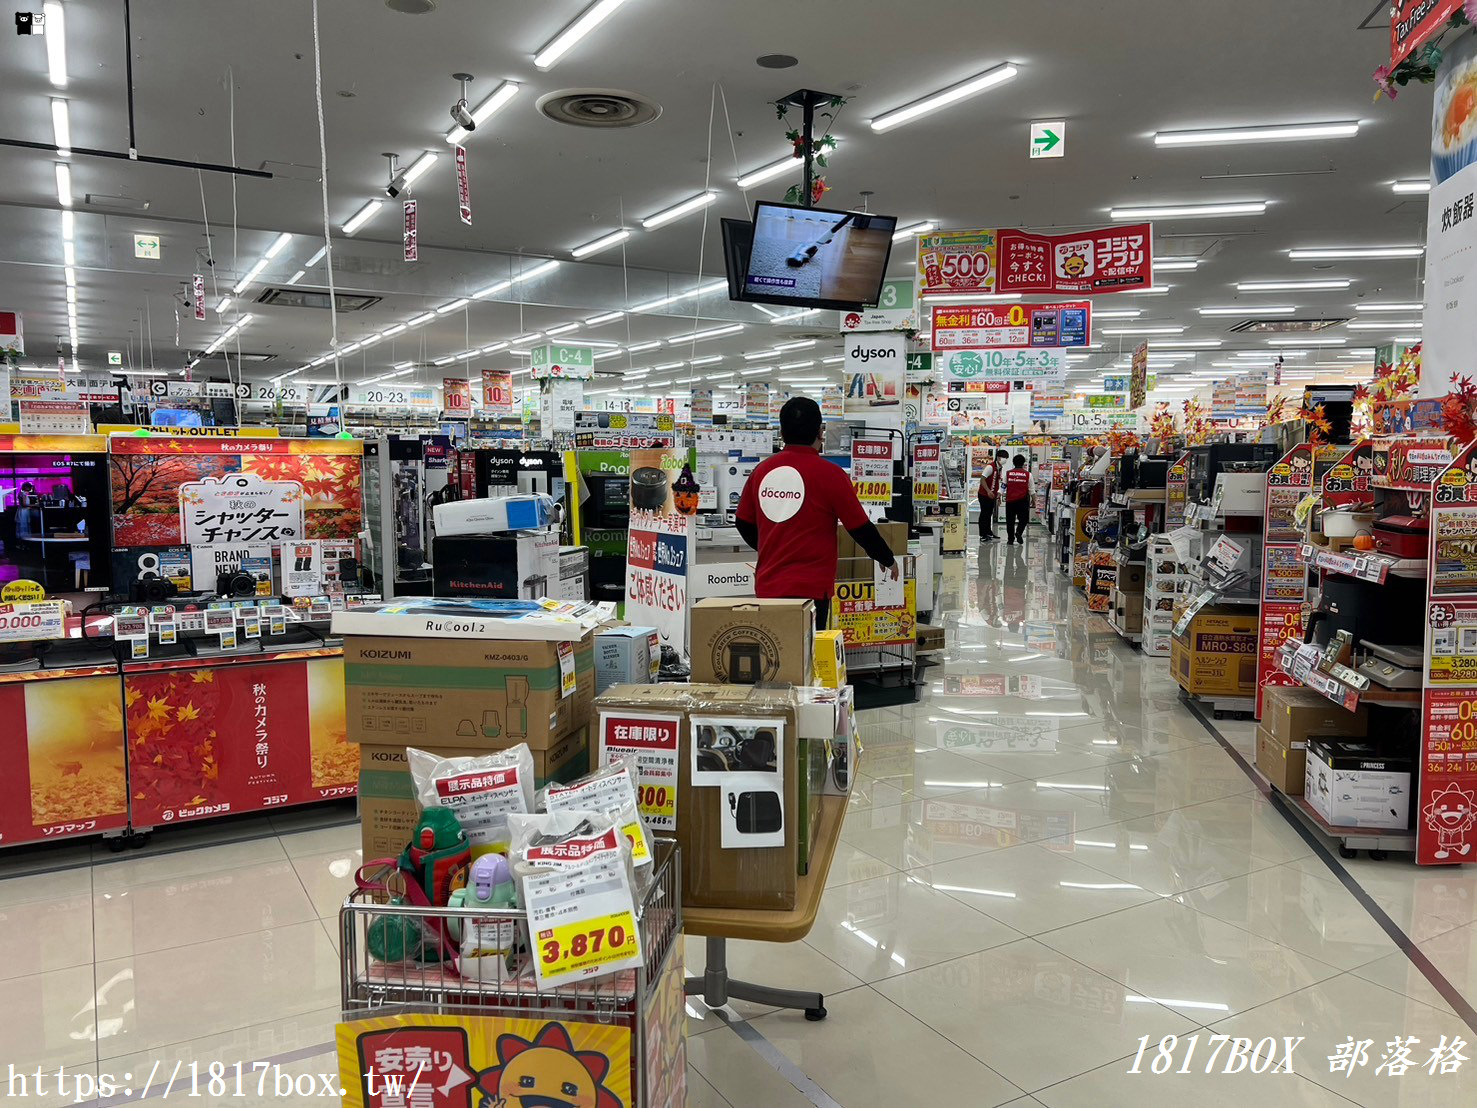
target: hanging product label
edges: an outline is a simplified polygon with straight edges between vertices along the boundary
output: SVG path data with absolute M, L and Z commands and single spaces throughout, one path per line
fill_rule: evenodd
M 459 210 L 461 221 L 468 226 L 472 223 L 472 211 L 470 203 L 466 150 L 462 145 L 455 145 L 454 152 L 457 174 Z
M 1186 512 L 1188 497 L 1188 481 L 1189 453 L 1184 453 L 1167 469 L 1166 485 L 1165 528 L 1169 530 L 1183 526 L 1186 522 Z
M 635 904 L 620 832 L 612 827 L 599 836 L 566 839 L 556 843 L 527 847 L 525 864 L 538 870 L 521 878 L 521 897 L 527 913 L 530 938 L 537 954 L 533 960 L 539 989 L 547 989 L 581 978 L 642 965 L 640 934 L 635 917 Z
M 1135 410 L 1142 406 L 1146 400 L 1148 385 L 1148 346 L 1145 341 L 1136 347 L 1132 357 L 1129 377 L 1128 406 L 1129 410 Z
M 406 262 L 418 261 L 418 248 L 417 225 L 418 205 L 416 200 L 408 199 L 403 202 L 403 257 Z
M 932 344 L 935 351 L 960 348 L 989 349 L 1080 347 L 1091 342 L 1091 304 L 1086 300 L 1040 305 L 1009 304 L 945 305 L 932 307 Z
M 890 504 L 893 496 L 893 473 L 892 444 L 890 438 L 865 438 L 857 435 L 852 441 L 851 458 L 851 478 L 859 500 L 864 504 Z
M 203 274 L 195 273 L 192 279 L 192 289 L 194 305 L 194 315 L 196 320 L 202 320 L 206 319 L 205 304 L 205 286 Z
M 650 714 L 633 710 L 601 711 L 599 725 L 599 766 L 607 766 L 620 759 L 632 758 L 636 766 L 636 781 L 639 810 L 651 830 L 670 833 L 676 830 L 678 773 L 681 716 Z

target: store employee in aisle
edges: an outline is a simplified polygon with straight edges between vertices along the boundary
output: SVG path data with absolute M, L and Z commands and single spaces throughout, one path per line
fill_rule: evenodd
M 1030 489 L 1030 476 L 1024 455 L 1018 454 L 1012 458 L 1012 469 L 1006 472 L 1004 480 L 1005 487 L 1007 544 L 1023 544 L 1028 520 Z
M 755 593 L 759 597 L 815 600 L 817 627 L 824 627 L 836 581 L 838 551 L 836 537 L 838 523 L 848 531 L 867 555 L 888 570 L 895 581 L 900 570 L 890 548 L 859 502 L 849 477 L 839 466 L 821 457 L 822 419 L 818 404 L 808 397 L 795 397 L 786 402 L 779 413 L 783 450 L 758 464 L 746 482 L 736 513 L 736 526 L 743 540 L 758 552 Z

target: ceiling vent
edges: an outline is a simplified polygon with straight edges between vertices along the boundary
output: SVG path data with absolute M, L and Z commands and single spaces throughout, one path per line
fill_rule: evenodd
M 391 10 L 405 14 L 415 15 L 426 14 L 434 10 L 436 6 L 436 0 L 385 0 L 386 6 Z
M 662 112 L 660 106 L 631 92 L 611 89 L 572 89 L 549 93 L 538 99 L 536 106 L 539 112 L 551 120 L 568 125 L 591 128 L 625 128 L 639 126 L 655 120 Z
M 328 292 L 292 286 L 266 287 L 254 301 L 259 304 L 288 307 L 327 310 L 331 306 Z M 384 297 L 372 295 L 338 292 L 333 299 L 339 313 L 362 311 L 379 303 Z
M 87 193 L 84 197 L 84 202 L 87 206 L 101 210 L 131 212 L 141 212 L 146 211 L 150 208 L 151 202 L 147 200 L 142 200 L 121 196 Z
M 1310 319 L 1250 318 L 1229 328 L 1230 332 L 1251 333 L 1315 333 L 1347 322 L 1347 317 L 1327 319 Z

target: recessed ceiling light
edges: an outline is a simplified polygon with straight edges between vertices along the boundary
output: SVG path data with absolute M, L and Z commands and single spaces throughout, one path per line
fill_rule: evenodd
M 930 94 L 892 111 L 884 113 L 869 122 L 874 132 L 883 132 L 938 110 L 1014 78 L 1020 72 L 1014 64 L 1005 63 L 938 92 Z
M 504 81 L 492 94 L 472 111 L 472 118 L 480 126 L 509 102 L 518 93 L 520 86 L 515 81 Z M 449 144 L 460 144 L 472 133 L 457 125 L 446 134 L 445 139 Z
M 1294 260 L 1390 259 L 1421 258 L 1424 254 L 1423 246 L 1406 246 L 1309 248 L 1292 249 L 1288 251 L 1289 257 Z
M 1234 128 L 1205 129 L 1159 132 L 1155 134 L 1155 144 L 1160 146 L 1222 144 L 1287 141 L 1307 139 L 1353 137 L 1357 135 L 1359 127 L 1358 121 L 1341 122 L 1321 122 Z
M 596 254 L 620 244 L 630 238 L 630 232 L 624 229 L 620 229 L 570 250 L 571 256 L 578 260 Z
M 1287 305 L 1277 305 L 1273 306 L 1240 306 L 1202 307 L 1197 310 L 1199 314 L 1205 316 L 1255 316 L 1288 315 L 1293 314 L 1296 310 L 1295 306 Z
M 373 199 L 366 204 L 343 224 L 341 229 L 346 236 L 351 236 L 373 217 L 381 207 L 383 202 L 377 199 Z
M 1322 279 L 1237 282 L 1236 289 L 1241 292 L 1255 292 L 1347 289 L 1352 283 L 1351 279 Z
M 1176 335 L 1181 334 L 1187 329 L 1183 326 L 1148 326 L 1140 327 L 1129 327 L 1101 328 L 1100 333 L 1106 335 L 1144 336 L 1153 335 Z
M 1378 302 L 1362 302 L 1355 305 L 1355 312 L 1392 313 L 1423 312 L 1425 306 L 1420 303 Z
M 1429 193 L 1431 186 L 1429 179 L 1411 179 L 1409 180 L 1397 180 L 1391 183 L 1392 191 L 1399 194 L 1412 194 Z
M 930 220 L 925 220 L 897 230 L 892 237 L 892 241 L 901 241 L 922 234 L 930 232 L 937 227 L 937 222 Z
M 1403 331 L 1415 329 L 1420 329 L 1424 326 L 1421 321 L 1407 321 L 1381 320 L 1379 321 L 1359 321 L 1347 323 L 1345 329 L 1357 331 L 1383 331 L 1396 330 Z
M 1264 214 L 1268 202 L 1264 200 L 1251 201 L 1206 203 L 1196 204 L 1128 206 L 1110 209 L 1111 219 L 1120 220 L 1190 218 Z
M 1142 315 L 1142 309 L 1107 309 L 1105 310 L 1096 310 L 1092 313 L 1094 318 L 1099 320 L 1110 319 L 1133 319 Z
M 545 70 L 554 66 L 562 56 L 615 12 L 624 0 L 596 0 L 543 47 L 534 57 L 534 64 L 538 69 Z
M 716 201 L 719 193 L 710 190 L 642 219 L 642 226 L 647 230 L 653 230 L 682 217 L 697 211 Z
M 1184 257 L 1152 258 L 1152 270 L 1158 272 L 1183 271 L 1192 271 L 1197 269 L 1200 263 L 1199 258 Z

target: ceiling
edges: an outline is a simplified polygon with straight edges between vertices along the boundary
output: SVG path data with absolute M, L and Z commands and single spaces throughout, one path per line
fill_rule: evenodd
M 301 0 L 198 0 L 185 6 L 137 0 L 131 13 L 136 142 L 140 155 L 269 171 L 270 179 L 72 154 L 79 361 L 86 370 L 119 350 L 129 367 L 179 370 L 245 311 L 252 317 L 226 349 L 267 358 L 242 363 L 253 381 L 297 370 L 332 349 L 330 312 L 249 302 L 305 268 L 298 289 L 326 289 L 326 267 L 304 265 L 325 244 L 320 169 L 325 163 L 335 291 L 382 298 L 362 312 L 337 313 L 341 348 L 555 258 L 559 267 L 342 358 L 343 381 L 369 380 L 415 362 L 404 384 L 527 364 L 506 350 L 434 366 L 435 360 L 683 292 L 722 276 L 719 218 L 745 215 L 745 201 L 780 198 L 798 172 L 742 193 L 734 179 L 789 152 L 771 101 L 801 86 L 852 97 L 836 120 L 828 206 L 868 206 L 909 223 L 1061 229 L 1106 224 L 1111 206 L 1266 199 L 1264 216 L 1156 220 L 1155 256 L 1199 258 L 1197 270 L 1156 274 L 1167 294 L 1101 296 L 1097 308 L 1142 311 L 1117 327 L 1185 326 L 1173 339 L 1223 343 L 1176 365 L 1205 371 L 1235 350 L 1273 350 L 1263 338 L 1229 333 L 1238 317 L 1201 317 L 1200 306 L 1296 305 L 1298 317 L 1354 318 L 1360 301 L 1420 302 L 1420 260 L 1292 261 L 1290 247 L 1420 244 L 1426 197 L 1393 194 L 1392 181 L 1427 176 L 1428 90 L 1412 85 L 1395 104 L 1371 101 L 1370 73 L 1385 49 L 1384 6 L 1361 0 L 1295 5 L 1273 0 L 1209 6 L 1147 0 L 1131 5 L 1053 0 L 1009 7 L 954 0 L 904 7 L 882 0 L 628 1 L 547 71 L 532 56 L 586 8 L 586 0 L 440 0 L 427 15 L 403 15 L 378 0 L 319 0 L 326 160 L 320 151 L 311 6 Z M 43 39 L 0 35 L 0 75 L 8 106 L 0 138 L 51 144 L 50 96 L 67 98 L 74 146 L 126 152 L 129 140 L 122 5 L 115 0 L 65 0 L 68 87 L 52 89 Z M 560 335 L 633 345 L 738 321 L 746 328 L 733 336 L 601 359 L 601 375 L 721 354 L 724 361 L 646 375 L 644 387 L 758 368 L 737 356 L 810 334 L 825 336 L 793 357 L 839 380 L 832 312 L 783 323 L 718 291 Z M 0 146 L 0 307 L 24 314 L 30 355 L 45 365 L 68 328 L 55 152 Z M 661 106 L 658 119 L 638 128 L 595 130 L 551 122 L 535 106 L 548 92 L 583 88 L 623 89 Z M 1157 149 L 1154 131 L 1358 119 L 1356 138 Z M 402 261 L 397 200 L 348 238 L 341 226 L 371 198 L 384 199 L 388 150 L 408 165 L 427 150 L 441 155 L 418 182 L 420 261 Z M 447 133 L 458 70 L 475 74 L 468 96 L 474 108 L 506 79 L 520 91 L 466 140 L 474 222 L 461 223 Z M 1008 60 L 1020 68 L 1015 80 L 880 135 L 866 121 Z M 284 231 L 293 237 L 225 313 L 174 315 L 193 272 L 204 272 L 211 309 Z M 1349 277 L 1345 291 L 1237 294 L 1236 281 Z M 1066 120 L 1065 158 L 1028 159 L 1030 121 Z M 1365 315 L 1387 330 L 1327 330 L 1351 349 L 1391 340 L 1411 315 Z M 645 232 L 639 220 L 710 188 L 719 196 L 706 210 Z M 1084 381 L 1140 340 L 1101 333 L 1102 349 L 1076 367 Z M 576 263 L 568 251 L 622 226 L 634 229 L 624 245 Z M 160 261 L 133 257 L 136 232 L 159 235 Z M 800 60 L 785 71 L 759 67 L 755 58 L 782 51 Z M 908 275 L 911 243 L 895 246 L 891 272 Z M 300 377 L 332 380 L 332 359 Z M 224 375 L 219 358 L 199 370 Z

